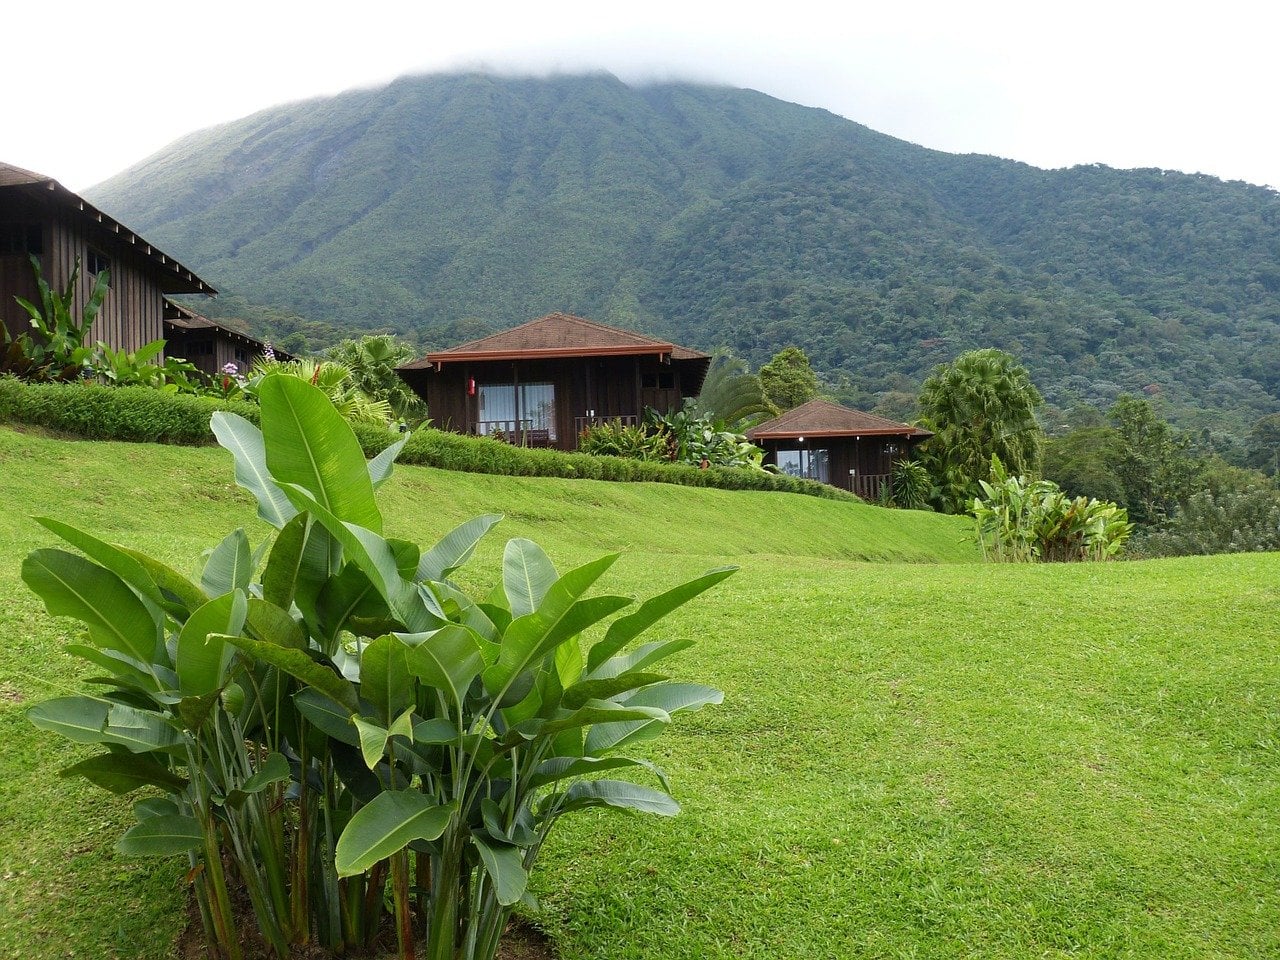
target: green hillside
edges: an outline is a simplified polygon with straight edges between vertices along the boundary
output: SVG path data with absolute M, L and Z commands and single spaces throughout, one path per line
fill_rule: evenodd
M 1052 404 L 1064 410 L 1081 401 L 1107 406 L 1121 390 L 1163 396 L 1175 421 L 1241 436 L 1256 419 L 1280 406 L 1280 198 L 1269 189 L 1158 170 L 1119 171 L 1099 166 L 1050 171 L 987 157 L 949 155 L 905 143 L 828 113 L 743 90 L 682 84 L 629 87 L 608 74 L 526 80 L 470 74 L 405 78 L 380 88 L 279 107 L 188 136 L 89 192 L 89 197 L 198 269 L 226 293 L 210 311 L 254 319 L 291 347 L 319 347 L 359 328 L 390 329 L 435 347 L 561 309 L 665 335 L 704 349 L 727 345 L 758 364 L 790 342 L 804 346 L 839 396 L 864 406 L 893 405 L 934 365 L 972 347 L 999 346 L 1020 355 Z
M 650 753 L 668 772 L 685 812 L 673 821 L 594 815 L 566 824 L 549 845 L 538 885 L 545 926 L 566 958 L 1082 957 L 1251 958 L 1280 954 L 1280 893 L 1273 873 L 1280 835 L 1276 621 L 1280 559 L 1269 554 L 1099 565 L 1000 566 L 975 563 L 964 520 L 793 496 L 626 484 L 498 478 L 402 467 L 385 488 L 389 533 L 428 541 L 466 516 L 497 509 L 509 516 L 467 569 L 472 586 L 493 580 L 505 536 L 532 535 L 562 567 L 616 548 L 626 551 L 604 589 L 645 592 L 731 560 L 742 571 L 671 619 L 670 633 L 698 639 L 673 670 L 726 690 L 726 703 L 680 722 Z M 0 470 L 13 507 L 0 516 L 0 739 L 0 957 L 166 957 L 182 920 L 186 887 L 177 864 L 118 859 L 109 848 L 129 819 L 127 805 L 55 772 L 82 754 L 27 725 L 22 713 L 31 702 L 78 687 L 83 669 L 59 647 L 72 638 L 66 622 L 51 623 L 17 578 L 21 556 L 52 538 L 27 517 L 48 512 L 188 569 L 226 529 L 244 524 L 255 544 L 268 532 L 231 478 L 230 458 L 219 450 L 63 441 L 0 429 Z M 959 562 L 866 563 L 859 556 Z

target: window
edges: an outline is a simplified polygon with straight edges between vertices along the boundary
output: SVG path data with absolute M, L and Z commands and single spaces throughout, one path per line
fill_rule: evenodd
M 656 372 L 642 373 L 642 389 L 662 389 L 667 390 L 675 388 L 675 381 L 674 372 L 670 370 L 660 370 Z
M 478 432 L 485 435 L 500 432 L 507 434 L 522 430 L 547 431 L 548 439 L 557 440 L 554 385 L 549 383 L 515 384 L 481 384 L 478 388 L 479 405 Z
M 85 262 L 85 268 L 88 275 L 96 275 L 110 269 L 110 260 L 106 255 L 91 247 L 88 247 Z
M 15 224 L 0 224 L 0 255 L 39 255 L 43 254 L 42 231 L 39 224 Z
M 776 455 L 776 463 L 781 472 L 790 476 L 808 478 L 829 484 L 829 451 L 825 449 L 792 449 L 788 450 L 779 450 Z

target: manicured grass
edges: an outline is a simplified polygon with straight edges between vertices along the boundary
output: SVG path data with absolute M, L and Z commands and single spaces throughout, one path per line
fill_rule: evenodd
M 964 521 L 793 496 L 577 481 L 525 480 L 403 468 L 385 489 L 391 532 L 427 542 L 466 516 L 498 510 L 509 516 L 466 573 L 472 585 L 491 582 L 503 536 L 532 535 L 564 566 L 615 548 L 627 551 L 602 588 L 649 591 L 730 560 L 743 570 L 672 620 L 671 631 L 700 641 L 672 664 L 674 674 L 725 688 L 726 705 L 685 718 L 651 748 L 686 810 L 675 820 L 596 815 L 564 821 L 536 880 L 547 927 L 566 958 L 827 957 L 1260 957 L 1280 953 L 1280 656 L 1277 633 L 1279 556 L 1268 555 L 1084 566 L 999 567 L 972 563 L 864 563 L 861 559 L 964 561 L 974 557 Z M 127 805 L 55 774 L 79 752 L 26 724 L 24 706 L 79 684 L 81 664 L 59 651 L 69 624 L 51 624 L 18 579 L 20 557 L 52 538 L 25 518 L 46 511 L 189 568 L 214 538 L 241 523 L 255 542 L 266 534 L 218 450 L 53 441 L 0 429 L 0 471 L 10 507 L 0 521 L 0 824 L 0 957 L 164 957 L 184 915 L 179 867 L 118 858 L 110 849 L 128 818 Z

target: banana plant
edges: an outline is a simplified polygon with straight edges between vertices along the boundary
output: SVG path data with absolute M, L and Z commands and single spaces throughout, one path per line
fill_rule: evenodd
M 138 822 L 119 841 L 122 854 L 187 857 L 212 956 L 240 957 L 233 892 L 243 889 L 264 938 L 279 958 L 297 944 L 317 943 L 336 953 L 371 945 L 390 902 L 401 958 L 491 960 L 512 909 L 529 898 L 527 877 L 555 823 L 565 814 L 598 806 L 670 816 L 678 811 L 662 772 L 628 749 L 660 734 L 676 715 L 722 701 L 719 690 L 672 680 L 656 668 L 691 641 L 661 638 L 639 642 L 664 617 L 733 573 L 721 568 L 636 603 L 628 596 L 589 593 L 617 558 L 610 555 L 561 573 L 533 542 L 517 538 L 506 543 L 499 582 L 481 599 L 470 597 L 451 578 L 501 517 L 489 514 L 464 523 L 428 550 L 387 534 L 375 492 L 389 478 L 400 443 L 366 464 L 353 431 L 322 391 L 295 377 L 267 376 L 260 382 L 261 429 L 231 413 L 215 413 L 212 430 L 234 459 L 235 475 L 276 533 L 255 550 L 243 530 L 234 531 L 211 550 L 197 582 L 150 558 L 49 518 L 40 521 L 78 551 L 38 550 L 24 564 L 23 577 L 52 614 L 76 617 L 88 628 L 87 642 L 71 647 L 100 671 L 96 693 L 50 701 L 29 711 L 32 723 L 103 751 L 67 770 L 119 793 L 159 787 L 135 805 Z M 604 635 L 588 648 L 582 634 L 598 626 Z M 626 770 L 648 777 L 648 784 L 615 778 Z
M 30 325 L 36 336 L 15 338 L 26 350 L 29 362 L 27 376 L 32 379 L 77 380 L 86 375 L 93 350 L 85 342 L 109 291 L 110 279 L 109 271 L 103 270 L 96 275 L 93 287 L 78 320 L 74 314 L 75 294 L 81 270 L 80 257 L 76 259 L 64 291 L 59 292 L 52 289 L 43 274 L 39 259 L 31 254 L 30 261 L 40 298 L 39 306 L 17 295 L 14 299 L 29 315 Z

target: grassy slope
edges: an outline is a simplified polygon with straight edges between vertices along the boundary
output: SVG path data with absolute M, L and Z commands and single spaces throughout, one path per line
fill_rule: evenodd
M 720 684 L 728 694 L 726 706 L 690 717 L 652 751 L 669 772 L 686 812 L 674 821 L 595 816 L 568 823 L 550 847 L 538 885 L 565 957 L 644 957 L 1259 956 L 1280 954 L 1280 896 L 1274 879 L 1280 838 L 1277 747 L 1280 683 L 1276 651 L 1276 556 L 1050 568 L 864 563 L 857 556 L 963 560 L 972 556 L 959 522 L 788 496 L 457 475 L 408 467 L 386 488 L 393 530 L 426 541 L 463 517 L 496 508 L 509 514 L 505 534 L 531 534 L 567 564 L 614 548 L 628 551 L 608 586 L 645 591 L 733 558 L 744 570 L 672 626 L 701 640 L 677 665 L 679 675 Z M 80 668 L 55 649 L 67 633 L 47 623 L 16 577 L 19 558 L 49 539 L 23 517 L 30 513 L 83 514 L 84 526 L 182 563 L 239 522 L 263 536 L 219 451 L 58 442 L 0 431 L 0 472 L 14 509 L 0 519 L 0 632 L 0 956 L 163 956 L 181 901 L 176 870 L 117 858 L 109 851 L 128 811 L 99 792 L 53 779 L 70 752 L 26 725 L 21 705 L 75 683 Z M 495 540 L 472 564 L 476 584 L 493 575 L 499 544 Z

